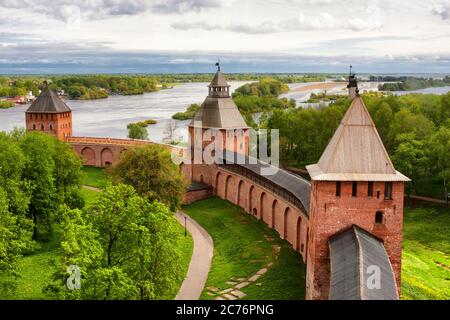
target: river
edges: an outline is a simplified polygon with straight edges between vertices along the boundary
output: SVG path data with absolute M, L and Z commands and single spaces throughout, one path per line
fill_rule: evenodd
M 156 142 L 162 142 L 165 136 L 164 132 L 168 122 L 174 113 L 183 111 L 192 103 L 202 103 L 206 96 L 208 91 L 207 87 L 208 83 L 188 83 L 176 85 L 174 88 L 140 95 L 128 96 L 111 96 L 107 99 L 91 100 L 67 100 L 66 102 L 72 110 L 73 122 L 73 136 L 127 138 L 127 124 L 150 119 L 158 120 L 157 124 L 148 126 L 149 139 Z M 8 131 L 16 127 L 25 127 L 25 110 L 30 106 L 22 105 L 8 109 L 0 109 L 0 131 Z M 295 99 L 300 107 L 307 100 L 312 92 L 321 92 L 320 83 L 305 83 L 301 84 L 289 84 L 291 91 L 282 97 Z M 450 87 L 439 87 L 437 88 L 429 88 L 412 92 L 394 92 L 394 94 L 425 93 L 443 94 L 450 91 Z M 186 127 L 189 121 L 176 121 L 178 128 L 176 132 L 176 138 L 182 141 L 187 141 L 187 132 Z M 330 93 L 346 93 L 346 86 L 340 85 L 327 91 Z M 231 91 L 246 83 L 241 81 L 230 81 Z M 369 83 L 371 87 L 362 85 L 362 90 L 375 90 L 378 84 Z M 319 87 L 306 90 L 302 90 L 302 87 L 319 85 Z
M 127 124 L 149 119 L 158 120 L 157 124 L 148 126 L 149 139 L 160 143 L 165 136 L 164 132 L 168 122 L 173 114 L 184 111 L 192 103 L 202 103 L 208 93 L 207 83 L 188 83 L 174 86 L 174 88 L 140 95 L 128 96 L 111 96 L 105 99 L 93 100 L 67 100 L 66 102 L 72 110 L 73 122 L 73 136 L 127 138 Z M 7 131 L 17 127 L 25 127 L 25 112 L 29 105 L 22 105 L 8 109 L 0 110 L 0 131 Z M 187 141 L 187 132 L 186 127 L 189 121 L 175 121 L 178 125 L 176 135 L 180 140 Z M 231 92 L 247 82 L 230 81 Z

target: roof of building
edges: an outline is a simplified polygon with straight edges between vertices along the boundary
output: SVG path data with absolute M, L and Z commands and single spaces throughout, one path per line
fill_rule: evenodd
M 209 86 L 212 87 L 229 87 L 229 85 L 226 80 L 223 74 L 220 70 L 218 70 L 215 75 Z
M 394 274 L 392 267 L 382 241 L 357 226 L 353 226 L 349 230 L 331 237 L 329 241 L 331 267 L 330 288 L 329 300 L 399 300 Z M 376 282 L 372 283 L 369 278 L 377 272 L 370 269 L 371 266 L 375 266 L 380 272 L 379 287 L 376 286 Z M 375 287 L 369 287 L 369 283 L 375 285 Z
M 218 70 L 213 79 L 210 85 L 210 93 L 203 103 L 191 122 L 189 126 L 205 128 L 230 129 L 247 129 L 248 126 L 231 97 L 227 94 L 216 94 L 211 88 L 215 88 L 219 87 L 228 89 L 229 86 L 220 70 Z M 228 91 L 221 91 L 225 93 Z
M 29 113 L 57 113 L 70 112 L 71 110 L 63 100 L 46 85 L 39 96 L 36 98 L 26 112 Z
M 233 157 L 233 153 L 227 153 L 227 159 L 235 159 L 230 164 L 239 166 L 248 170 L 254 173 L 262 179 L 266 180 L 267 182 L 272 183 L 281 188 L 292 195 L 301 203 L 306 214 L 309 214 L 311 186 L 309 182 L 301 177 L 288 172 L 282 169 L 252 157 L 234 154 L 234 158 Z M 230 163 L 222 159 L 223 163 Z
M 310 175 L 313 180 L 332 181 L 410 181 L 407 177 L 396 171 L 392 163 L 367 109 L 362 98 L 357 96 L 352 102 L 344 117 L 317 164 L 311 165 L 306 167 Z

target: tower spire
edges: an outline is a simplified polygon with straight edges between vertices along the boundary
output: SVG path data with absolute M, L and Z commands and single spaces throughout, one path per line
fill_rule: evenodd
M 350 65 L 349 79 L 349 83 L 347 87 L 349 92 L 349 97 L 352 101 L 355 97 L 359 96 L 359 91 L 358 86 L 357 79 L 356 75 L 352 72 L 353 67 L 354 66 Z
M 220 63 L 220 59 L 219 58 L 215 65 L 217 68 L 218 73 L 220 71 L 221 71 Z

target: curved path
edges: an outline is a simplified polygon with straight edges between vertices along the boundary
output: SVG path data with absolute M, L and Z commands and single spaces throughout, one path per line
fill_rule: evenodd
M 177 212 L 176 217 L 180 224 L 184 226 L 186 217 L 187 230 L 192 234 L 194 245 L 193 252 L 186 277 L 175 299 L 176 300 L 198 300 L 202 292 L 206 282 L 210 268 L 213 255 L 213 241 L 210 235 L 196 222 L 182 212 Z

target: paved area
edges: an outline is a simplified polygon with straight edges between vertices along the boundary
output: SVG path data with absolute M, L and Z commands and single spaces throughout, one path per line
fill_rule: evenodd
M 257 281 L 263 275 L 273 266 L 273 262 L 269 262 L 261 269 L 254 274 L 246 278 L 239 278 L 233 277 L 226 283 L 231 287 L 223 290 L 215 287 L 207 287 L 207 294 L 212 297 L 214 297 L 214 300 L 235 300 L 243 298 L 247 296 L 244 292 L 240 291 L 249 285 L 255 283 L 259 288 L 262 284 Z M 272 248 L 276 261 L 278 258 L 281 247 L 278 245 L 273 245 Z
M 180 224 L 184 226 L 186 217 L 187 230 L 191 233 L 193 239 L 194 245 L 192 257 L 186 277 L 175 299 L 176 300 L 198 300 L 202 292 L 208 277 L 209 272 L 213 255 L 213 249 L 214 247 L 212 238 L 200 225 L 188 216 L 187 216 L 182 212 L 177 212 L 176 217 Z
M 82 185 L 82 188 L 93 191 L 97 192 L 101 192 L 102 190 L 98 188 L 90 186 L 84 185 Z
M 438 204 L 446 204 L 446 202 L 447 201 L 438 199 L 427 197 L 414 195 L 410 195 L 410 198 L 413 199 L 424 201 L 430 202 Z M 407 197 L 406 194 L 405 197 Z

